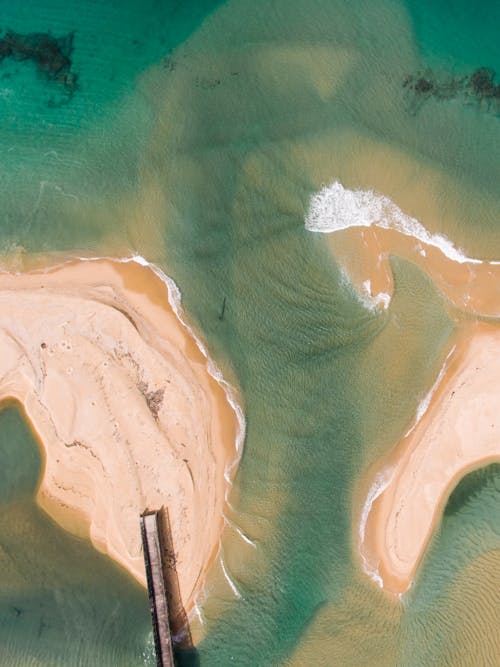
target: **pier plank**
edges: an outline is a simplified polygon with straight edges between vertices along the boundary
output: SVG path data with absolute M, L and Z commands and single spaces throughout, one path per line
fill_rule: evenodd
M 174 663 L 168 609 L 167 594 L 164 574 L 161 533 L 158 512 L 148 512 L 141 515 L 141 530 L 150 606 L 157 661 L 157 667 L 174 667 Z

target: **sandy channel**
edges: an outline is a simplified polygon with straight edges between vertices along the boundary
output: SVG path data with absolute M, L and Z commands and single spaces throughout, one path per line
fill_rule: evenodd
M 222 385 L 209 374 L 206 360 L 189 329 L 183 325 L 169 304 L 167 284 L 147 266 L 134 262 L 102 260 L 71 262 L 51 270 L 16 274 L 0 273 L 0 401 L 12 397 L 21 403 L 45 453 L 44 471 L 37 497 L 38 502 L 62 527 L 80 536 L 89 536 L 94 546 L 120 563 L 144 586 L 145 578 L 138 515 L 147 508 L 168 507 L 176 554 L 180 591 L 185 608 L 189 609 L 217 550 L 223 525 L 223 511 L 230 471 L 236 461 L 239 420 Z
M 378 463 L 370 475 L 370 489 L 361 524 L 359 547 L 366 571 L 389 593 L 400 595 L 408 590 L 450 493 L 459 480 L 470 470 L 500 459 L 500 422 L 498 418 L 500 402 L 500 327 L 478 323 L 467 326 L 458 336 L 436 383 L 426 412 L 387 459 Z

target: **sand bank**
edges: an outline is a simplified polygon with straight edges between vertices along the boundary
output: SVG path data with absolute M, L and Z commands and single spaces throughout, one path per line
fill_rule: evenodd
M 453 487 L 468 470 L 500 458 L 500 441 L 496 411 L 500 402 L 500 329 L 478 324 L 463 329 L 427 398 L 419 407 L 416 422 L 393 453 L 368 472 L 361 515 L 356 517 L 358 545 L 365 571 L 386 591 L 396 594 L 404 593 L 411 584 L 444 505 Z M 355 286 L 362 301 L 371 309 L 389 306 L 395 288 L 389 256 L 396 255 L 414 263 L 429 275 L 438 289 L 456 308 L 473 316 L 500 317 L 500 263 L 497 259 L 470 257 L 445 236 L 430 232 L 416 219 L 406 214 L 389 198 L 371 190 L 350 190 L 335 182 L 323 188 L 311 198 L 305 222 L 307 230 L 324 234 L 335 259 Z
M 500 328 L 477 323 L 466 328 L 457 338 L 429 399 L 427 409 L 396 449 L 386 460 L 378 463 L 369 475 L 369 489 L 360 522 L 359 547 L 366 571 L 387 591 L 394 594 L 404 593 L 411 585 L 417 569 L 450 493 L 461 477 L 472 469 L 500 459 L 500 423 L 498 419 L 498 407 L 500 403 Z
M 500 316 L 500 262 L 495 259 L 469 257 L 446 236 L 430 232 L 416 219 L 405 213 L 389 198 L 371 190 L 351 190 L 336 181 L 312 195 L 305 221 L 305 228 L 313 232 L 327 234 L 328 243 L 336 260 L 345 271 L 369 307 L 388 306 L 394 290 L 392 271 L 389 262 L 390 255 L 395 255 L 411 261 L 424 270 L 432 279 L 440 291 L 458 308 L 469 313 L 495 317 Z
M 328 243 L 337 262 L 341 265 L 361 296 L 372 306 L 388 306 L 394 293 L 394 284 L 390 260 L 391 254 L 408 260 L 420 267 L 433 281 L 437 289 L 458 309 L 469 314 L 496 317 L 500 316 L 500 265 L 490 262 L 467 261 L 459 262 L 449 258 L 438 248 L 421 242 L 396 230 L 381 229 L 374 227 L 366 229 L 358 227 L 327 235 Z
M 89 536 L 95 546 L 119 562 L 144 586 L 145 580 L 138 515 L 147 508 L 168 507 L 176 552 L 180 591 L 185 606 L 190 608 L 206 569 L 217 550 L 223 525 L 223 511 L 230 469 L 238 456 L 237 443 L 241 436 L 241 417 L 230 404 L 221 379 L 218 383 L 207 370 L 207 360 L 193 336 L 168 303 L 175 295 L 152 269 L 137 262 L 97 261 L 74 261 L 51 270 L 17 274 L 0 273 L 0 400 L 13 397 L 23 405 L 45 453 L 45 468 L 36 500 L 60 525 L 76 534 Z

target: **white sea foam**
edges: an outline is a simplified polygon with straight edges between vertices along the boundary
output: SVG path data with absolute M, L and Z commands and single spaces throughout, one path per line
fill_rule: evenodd
M 364 551 L 364 545 L 366 530 L 366 526 L 373 504 L 376 500 L 388 487 L 392 482 L 395 472 L 395 467 L 387 467 L 376 474 L 374 481 L 369 490 L 363 508 L 359 528 L 359 552 L 361 556 L 363 568 L 366 574 L 382 588 L 383 582 L 378 568 L 378 564 L 373 564 L 368 558 Z M 427 411 L 433 396 L 440 384 L 445 374 L 452 356 L 456 348 L 455 344 L 448 354 L 441 368 L 437 378 L 429 391 L 419 404 L 414 422 L 404 437 L 406 437 L 411 434 Z
M 236 399 L 236 393 L 233 387 L 225 380 L 221 371 L 216 363 L 209 355 L 205 345 L 186 321 L 184 317 L 181 303 L 182 299 L 181 291 L 173 279 L 162 271 L 159 267 L 149 262 L 140 255 L 133 255 L 129 257 L 119 259 L 120 262 L 135 262 L 143 266 L 149 267 L 167 286 L 168 297 L 169 303 L 181 324 L 189 333 L 195 341 L 197 346 L 205 358 L 208 372 L 223 389 L 230 405 L 235 413 L 238 425 L 235 444 L 236 457 L 226 469 L 225 474 L 226 481 L 230 483 L 230 474 L 239 461 L 241 457 L 245 437 L 246 423 L 243 411 Z
M 235 584 L 227 572 L 222 554 L 221 553 L 219 559 L 224 576 L 228 583 L 231 589 L 234 594 L 238 599 L 242 599 L 242 596 Z
M 223 389 L 232 408 L 237 418 L 238 426 L 236 440 L 235 444 L 238 460 L 234 461 L 225 472 L 227 481 L 230 481 L 228 475 L 237 463 L 241 455 L 245 436 L 246 424 L 242 408 L 238 403 L 236 399 L 236 393 L 234 389 L 224 378 L 221 371 L 215 362 L 209 355 L 205 345 L 193 330 L 187 323 L 183 316 L 181 304 L 181 293 L 175 281 L 156 266 L 148 262 L 143 257 L 136 255 L 131 259 L 145 266 L 149 266 L 160 278 L 167 285 L 169 302 L 182 325 L 186 328 L 195 341 L 199 349 L 207 361 L 207 369 L 209 373 Z
M 235 530 L 239 536 L 240 536 L 243 541 L 254 548 L 258 548 L 255 542 L 250 538 L 232 521 L 226 517 L 224 517 L 225 521 L 225 523 Z
M 226 503 L 230 491 L 231 473 L 241 458 L 245 438 L 246 422 L 243 411 L 236 399 L 236 393 L 234 389 L 224 378 L 220 369 L 209 355 L 206 347 L 184 318 L 181 303 L 182 297 L 181 292 L 175 281 L 158 267 L 150 262 L 140 255 L 136 254 L 127 257 L 120 258 L 106 257 L 78 257 L 83 261 L 95 261 L 103 259 L 125 263 L 133 262 L 149 268 L 167 285 L 168 301 L 179 321 L 192 337 L 205 358 L 208 372 L 224 390 L 228 401 L 235 413 L 238 425 L 235 444 L 235 456 L 232 462 L 225 469 L 224 476 L 227 483 L 225 493 Z M 223 573 L 231 589 L 236 597 L 240 599 L 241 595 L 225 568 L 220 545 L 218 555 Z M 198 603 L 202 604 L 204 593 L 204 587 L 202 587 L 197 596 L 194 610 L 203 626 L 203 620 Z M 244 540 L 251 542 L 242 532 L 238 531 Z M 224 515 L 224 521 L 229 521 Z
M 225 500 L 229 506 L 228 497 L 230 489 L 230 474 L 241 458 L 246 432 L 246 422 L 243 411 L 236 398 L 236 391 L 224 378 L 220 369 L 209 355 L 206 347 L 183 317 L 181 302 L 182 297 L 181 292 L 174 280 L 155 265 L 147 260 L 142 255 L 135 254 L 120 258 L 109 256 L 76 256 L 44 267 L 43 272 L 47 272 L 56 268 L 60 268 L 70 263 L 76 259 L 80 261 L 116 261 L 122 263 L 134 262 L 142 266 L 150 268 L 167 286 L 168 301 L 179 321 L 195 341 L 198 347 L 205 358 L 208 372 L 224 390 L 228 401 L 235 413 L 238 425 L 235 443 L 235 456 L 232 462 L 225 468 L 224 475 L 227 484 L 225 494 Z M 204 624 L 203 618 L 198 603 L 202 604 L 204 597 L 204 586 L 197 593 L 196 602 L 190 614 L 196 613 L 202 625 Z M 224 575 L 236 597 L 241 598 L 241 595 L 236 586 L 227 573 L 219 546 L 219 558 Z M 238 532 L 243 539 L 255 547 L 254 543 L 237 528 Z M 224 521 L 228 521 L 224 515 Z
M 227 483 L 226 496 L 228 495 L 232 472 L 239 462 L 241 457 L 245 438 L 246 422 L 242 408 L 237 401 L 235 389 L 224 378 L 221 371 L 215 362 L 209 355 L 205 345 L 186 321 L 184 317 L 181 303 L 182 297 L 181 292 L 175 281 L 158 267 L 140 255 L 135 254 L 119 258 L 109 256 L 75 257 L 80 261 L 116 261 L 122 263 L 128 263 L 133 262 L 145 267 L 148 267 L 166 284 L 169 304 L 183 327 L 187 330 L 206 360 L 207 371 L 222 388 L 236 416 L 238 426 L 235 441 L 235 457 L 225 469 L 224 474 Z M 67 259 L 59 263 L 45 268 L 46 271 L 71 263 L 72 259 Z
M 455 344 L 448 354 L 441 368 L 437 378 L 429 391 L 421 401 L 418 406 L 415 418 L 409 430 L 405 434 L 404 438 L 411 434 L 427 411 L 433 396 L 440 384 L 445 374 L 451 357 L 456 348 Z
M 371 292 L 371 281 L 368 279 L 363 282 L 361 291 L 355 288 L 345 268 L 340 267 L 340 285 L 352 292 L 360 304 L 368 310 L 372 312 L 376 311 L 381 305 L 385 310 L 390 305 L 391 299 L 391 295 L 385 292 L 374 295 Z
M 387 488 L 392 481 L 395 471 L 395 467 L 387 467 L 376 474 L 375 479 L 370 488 L 362 510 L 362 514 L 359 527 L 359 552 L 361 556 L 363 568 L 366 574 L 382 588 L 383 582 L 378 569 L 378 562 L 376 565 L 370 562 L 364 552 L 364 545 L 366 530 L 366 524 L 374 502 Z
M 478 259 L 468 257 L 444 235 L 431 233 L 416 219 L 406 214 L 388 197 L 371 190 L 349 190 L 336 180 L 331 185 L 323 187 L 320 191 L 311 197 L 308 210 L 305 219 L 305 228 L 312 232 L 329 233 L 355 227 L 367 227 L 374 226 L 386 229 L 391 229 L 413 238 L 424 244 L 438 248 L 447 258 L 460 263 L 486 264 L 499 265 L 500 261 L 484 262 Z
M 193 611 L 196 615 L 201 625 L 204 626 L 205 624 L 201 611 L 200 607 L 199 607 L 198 603 L 195 603 L 193 607 Z
M 391 295 L 386 292 L 380 292 L 374 295 L 372 294 L 371 287 L 371 282 L 369 278 L 363 282 L 364 293 L 360 297 L 363 303 L 368 309 L 372 311 L 381 306 L 386 310 L 390 304 L 391 300 Z

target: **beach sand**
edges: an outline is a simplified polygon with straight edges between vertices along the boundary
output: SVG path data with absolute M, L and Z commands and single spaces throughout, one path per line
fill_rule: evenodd
M 471 470 L 500 459 L 500 424 L 498 418 L 498 407 L 500 403 L 500 328 L 477 322 L 466 326 L 457 335 L 437 382 L 432 391 L 427 409 L 391 454 L 384 460 L 377 463 L 368 475 L 367 486 L 370 490 L 365 503 L 359 547 L 365 568 L 386 592 L 397 595 L 404 593 L 409 588 L 450 493 L 461 478 Z
M 426 273 L 446 300 L 450 317 L 462 325 L 451 343 L 447 359 L 425 401 L 420 404 L 414 424 L 393 451 L 371 466 L 361 482 L 363 501 L 355 494 L 355 539 L 365 572 L 387 592 L 398 595 L 409 588 L 448 497 L 454 486 L 468 471 L 500 458 L 500 438 L 496 411 L 500 402 L 500 327 L 484 322 L 497 320 L 500 315 L 500 261 L 471 257 L 444 235 L 430 231 L 416 218 L 410 216 L 389 198 L 371 190 L 349 190 L 336 181 L 322 189 L 311 198 L 305 222 L 306 229 L 324 234 L 326 242 L 338 265 L 356 290 L 360 300 L 369 310 L 388 309 L 396 288 L 390 260 L 394 256 L 410 261 Z M 426 218 L 432 221 L 440 216 L 428 205 Z M 403 204 L 413 210 L 408 192 Z
M 145 576 L 138 515 L 148 508 L 168 507 L 182 600 L 187 611 L 191 606 L 207 568 L 217 552 L 223 524 L 223 511 L 228 484 L 227 471 L 237 458 L 238 416 L 230 404 L 224 388 L 208 372 L 207 361 L 190 331 L 179 319 L 169 304 L 167 284 L 149 267 L 133 261 L 72 261 L 49 270 L 0 274 L 0 400 L 13 398 L 21 403 L 46 455 L 37 501 L 55 521 L 74 534 L 89 537 L 96 548 L 112 557 L 145 586 Z

